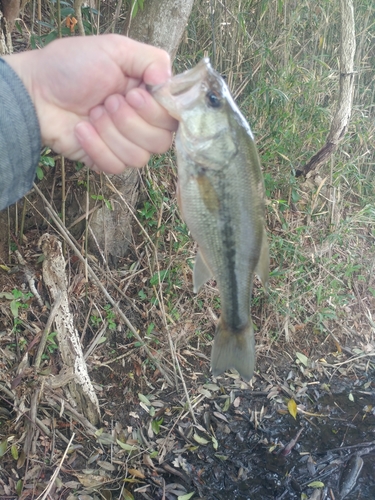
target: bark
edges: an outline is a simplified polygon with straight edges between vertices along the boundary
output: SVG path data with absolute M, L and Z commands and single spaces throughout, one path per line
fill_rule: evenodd
M 83 3 L 84 0 L 74 0 L 74 6 L 75 16 L 77 20 L 78 31 L 79 31 L 80 36 L 85 36 L 85 32 L 83 23 L 82 14 L 82 10 L 81 10 Z
M 98 255 L 103 256 L 110 267 L 116 267 L 118 262 L 125 254 L 132 240 L 131 219 L 131 214 L 124 204 L 114 192 L 104 183 L 101 193 L 105 199 L 109 201 L 112 209 L 109 209 L 106 203 L 102 203 L 101 207 L 94 212 L 90 221 L 90 231 L 88 237 L 90 250 Z M 139 171 L 136 169 L 130 169 L 119 175 L 108 175 L 111 181 L 127 202 L 131 208 L 135 207 L 138 197 L 138 189 Z
M 354 59 L 356 46 L 354 12 L 353 4 L 352 0 L 340 0 L 341 14 L 341 33 L 340 56 L 340 75 L 338 105 L 331 124 L 331 128 L 327 138 L 326 143 L 321 150 L 316 153 L 302 169 L 297 171 L 297 175 L 306 175 L 312 171 L 317 171 L 321 165 L 325 163 L 331 155 L 336 149 L 339 143 L 344 137 L 351 116 L 354 78 Z
M 143 11 L 139 11 L 134 19 L 129 15 L 124 27 L 123 33 L 139 41 L 154 45 L 167 51 L 170 54 L 172 62 L 175 57 L 179 45 L 187 23 L 194 1 L 195 0 L 147 0 Z
M 130 13 L 122 33 L 136 40 L 163 48 L 174 58 L 183 35 L 194 0 L 146 0 L 143 11 L 139 10 L 135 18 L 131 19 Z M 115 266 L 119 258 L 124 256 L 132 239 L 131 227 L 132 217 L 130 213 L 117 198 L 110 189 L 104 187 L 103 194 L 104 198 L 110 200 L 114 210 L 110 210 L 103 204 L 102 208 L 94 213 L 90 225 L 95 235 L 89 237 L 89 249 L 97 254 L 104 253 L 107 262 Z M 138 172 L 132 169 L 117 176 L 111 176 L 112 181 L 133 210 L 138 198 Z M 101 251 L 97 249 L 98 243 Z
M 11 54 L 13 51 L 11 36 L 11 33 L 13 29 L 15 20 L 19 15 L 20 7 L 20 0 L 0 0 L 0 55 Z
M 59 374 L 49 381 L 50 388 L 64 387 L 69 402 L 74 406 L 78 406 L 80 412 L 94 425 L 98 423 L 100 418 L 99 403 L 87 371 L 78 333 L 74 325 L 73 316 L 70 311 L 67 281 L 65 270 L 65 263 L 62 252 L 62 245 L 54 235 L 45 234 L 41 237 L 39 244 L 45 257 L 43 264 L 43 278 L 53 301 L 57 302 L 54 320 L 62 363 L 62 368 Z

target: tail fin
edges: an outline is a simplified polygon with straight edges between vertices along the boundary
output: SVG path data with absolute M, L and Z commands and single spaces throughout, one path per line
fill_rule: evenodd
M 221 318 L 216 328 L 216 332 L 211 357 L 211 362 L 212 372 L 214 376 L 218 376 L 226 370 L 230 368 L 235 368 L 245 380 L 249 381 L 253 375 L 255 363 L 255 344 L 253 327 L 251 319 L 248 325 L 242 329 L 237 331 L 230 330 Z

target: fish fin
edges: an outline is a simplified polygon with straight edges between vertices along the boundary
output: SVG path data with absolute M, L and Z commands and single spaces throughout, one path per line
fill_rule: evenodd
M 196 255 L 196 257 L 193 272 L 193 289 L 194 293 L 198 293 L 201 288 L 207 281 L 213 277 L 213 273 L 212 272 L 206 263 L 199 249 Z
M 181 190 L 179 181 L 177 181 L 176 189 L 176 193 L 177 203 L 181 213 L 182 218 L 184 219 L 184 216 L 182 207 L 181 194 Z
M 219 211 L 220 206 L 220 202 L 218 194 L 214 187 L 212 183 L 206 175 L 197 175 L 196 180 L 201 198 L 205 206 L 210 213 L 215 214 Z
M 258 276 L 266 292 L 268 293 L 269 266 L 269 248 L 267 236 L 265 229 L 264 228 L 263 233 L 260 254 L 259 259 L 255 271 L 256 275 Z
M 225 323 L 220 318 L 216 331 L 211 357 L 211 362 L 212 372 L 214 376 L 218 376 L 226 370 L 234 367 L 244 379 L 248 381 L 253 377 L 255 362 L 255 345 L 253 325 L 251 319 L 248 325 L 240 330 L 234 331 L 227 327 Z

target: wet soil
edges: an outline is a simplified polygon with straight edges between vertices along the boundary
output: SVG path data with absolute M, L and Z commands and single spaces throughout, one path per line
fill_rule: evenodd
M 302 493 L 309 495 L 314 491 L 308 486 L 314 481 L 322 481 L 325 488 L 332 488 L 339 499 L 339 478 L 354 449 L 344 450 L 346 446 L 354 446 L 367 441 L 374 441 L 373 418 L 363 420 L 363 408 L 373 397 L 360 397 L 357 403 L 348 404 L 348 394 L 326 395 L 313 405 L 318 413 L 325 413 L 326 417 L 313 417 L 309 420 L 278 415 L 277 410 L 271 411 L 270 418 L 255 430 L 253 425 L 241 415 L 234 413 L 229 416 L 231 433 L 227 434 L 227 428 L 217 428 L 217 437 L 222 446 L 222 453 L 228 458 L 224 461 L 205 453 L 197 463 L 206 471 L 203 475 L 203 484 L 200 488 L 204 498 L 212 500 L 223 500 L 229 498 L 242 500 L 259 499 L 300 499 Z M 367 498 L 373 498 L 375 487 L 375 447 L 364 460 L 365 465 L 358 483 L 347 498 Z M 288 455 L 284 456 L 282 446 L 294 439 L 301 428 L 303 429 L 297 444 Z M 251 405 L 254 399 L 250 394 L 244 409 L 245 415 L 247 404 Z M 337 409 L 336 405 L 343 406 L 345 410 Z M 308 462 L 313 464 L 309 471 Z M 344 447 L 343 452 L 337 449 Z M 209 471 L 206 463 L 210 464 Z
M 292 417 L 287 408 L 292 381 L 274 385 L 266 381 L 259 376 L 252 389 L 244 388 L 245 384 L 237 379 L 220 378 L 215 385 L 211 382 L 197 386 L 197 392 L 204 396 L 195 411 L 198 423 L 194 425 L 189 415 L 180 420 L 173 411 L 164 413 L 163 429 L 157 437 L 173 443 L 172 448 L 146 479 L 147 485 L 134 498 L 173 499 L 188 492 L 195 492 L 194 498 L 210 500 L 258 500 L 310 498 L 315 488 L 320 487 L 322 494 L 319 498 L 374 499 L 375 486 L 375 413 L 374 409 L 375 385 L 372 377 L 366 376 L 352 384 L 338 378 L 305 385 L 305 390 L 299 400 L 297 418 Z M 357 480 L 349 488 L 345 470 L 353 456 L 360 456 L 363 460 L 363 467 Z M 169 399 L 173 408 L 173 398 L 158 393 L 158 398 L 165 402 Z M 129 423 L 133 418 L 123 415 L 124 422 Z M 143 430 L 147 436 L 147 418 Z M 345 487 L 350 492 L 342 496 Z

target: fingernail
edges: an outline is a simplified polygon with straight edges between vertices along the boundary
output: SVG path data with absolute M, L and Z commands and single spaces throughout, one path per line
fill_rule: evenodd
M 138 89 L 130 90 L 126 97 L 127 102 L 133 107 L 133 108 L 138 109 L 142 108 L 145 104 L 145 100 L 144 97 L 141 92 L 138 91 Z
M 75 132 L 75 134 L 80 141 L 83 141 L 87 139 L 89 134 L 87 133 L 86 124 L 85 122 L 81 122 L 76 125 L 74 130 Z
M 102 106 L 98 106 L 94 108 L 93 108 L 90 113 L 90 119 L 94 121 L 98 119 L 103 115 L 103 111 L 104 111 Z
M 160 67 L 160 63 L 158 64 L 154 64 L 150 65 L 147 71 L 147 79 L 146 83 L 150 85 L 157 85 L 165 83 L 171 76 L 171 68 L 164 65 Z
M 119 109 L 120 105 L 120 101 L 118 97 L 118 96 L 113 95 L 106 99 L 105 104 L 105 108 L 109 113 L 114 114 Z

